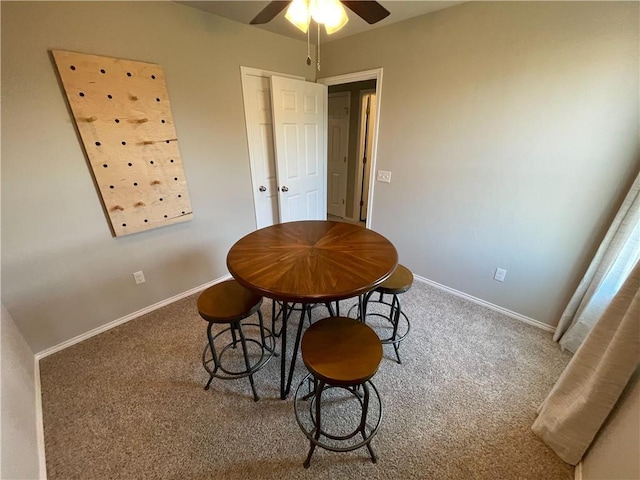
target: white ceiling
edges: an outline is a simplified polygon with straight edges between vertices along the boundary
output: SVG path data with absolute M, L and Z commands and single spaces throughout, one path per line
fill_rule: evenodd
M 379 1 L 390 13 L 388 17 L 373 25 L 367 23 L 349 9 L 345 8 L 349 17 L 349 22 L 344 28 L 328 37 L 322 30 L 322 43 L 394 23 L 462 3 L 464 1 Z M 196 1 L 179 1 L 179 3 L 242 23 L 247 25 L 269 2 L 267 1 L 246 1 L 242 0 L 230 1 L 212 1 L 198 0 Z M 306 35 L 291 24 L 283 17 L 286 9 L 269 23 L 255 26 L 269 31 L 300 40 L 306 40 Z M 314 35 L 311 35 L 314 44 Z

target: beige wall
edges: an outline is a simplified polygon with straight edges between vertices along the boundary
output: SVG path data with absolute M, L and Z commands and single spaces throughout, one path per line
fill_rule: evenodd
M 640 478 L 640 369 L 638 369 L 630 383 L 620 399 L 616 407 L 599 433 L 582 461 L 582 480 L 628 480 Z
M 0 313 L 1 347 L 0 346 L 1 382 L 1 407 L 0 479 L 35 479 L 40 477 L 39 457 L 37 435 L 36 397 L 34 368 L 35 364 L 33 353 L 20 333 L 10 315 L 2 304 Z
M 307 44 L 217 17 L 174 2 L 2 2 L 2 300 L 35 353 L 143 308 L 227 274 L 225 259 L 230 246 L 255 226 L 239 67 L 243 65 L 315 78 L 314 69 L 303 62 Z M 55 48 L 157 63 L 164 67 L 195 220 L 121 238 L 112 237 L 47 50 Z M 143 269 L 147 282 L 136 287 L 131 273 Z
M 635 2 L 472 2 L 323 45 L 322 77 L 383 67 L 383 74 L 377 168 L 392 171 L 392 184 L 375 183 L 372 227 L 390 238 L 398 248 L 401 261 L 419 275 L 539 321 L 554 326 L 640 166 L 639 125 L 639 3 Z M 496 267 L 508 269 L 504 284 L 491 280 Z

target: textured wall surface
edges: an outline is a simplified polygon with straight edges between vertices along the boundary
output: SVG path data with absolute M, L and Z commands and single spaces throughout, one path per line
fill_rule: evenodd
M 255 221 L 241 87 L 240 65 L 312 77 L 315 71 L 300 60 L 306 51 L 306 44 L 218 17 L 172 2 L 2 2 L 2 300 L 35 353 L 227 274 L 225 259 L 228 249 L 237 239 L 255 228 Z M 48 49 L 62 49 L 155 63 L 163 66 L 194 214 L 194 220 L 120 238 L 112 237 Z M 143 270 L 147 282 L 136 286 L 131 273 Z
M 34 375 L 34 355 L 23 338 L 10 315 L 2 304 L 0 315 L 1 319 L 1 360 L 1 415 L 1 458 L 0 477 L 4 479 L 32 479 L 39 478 L 39 460 L 36 424 L 37 420 Z
M 392 183 L 375 182 L 372 227 L 390 238 L 398 248 L 400 260 L 418 275 L 550 325 L 555 325 L 570 296 L 579 281 L 640 166 L 639 121 L 639 4 L 635 2 L 471 2 L 329 43 L 323 47 L 322 77 L 383 67 L 377 169 L 392 171 Z M 496 266 L 508 270 L 504 284 L 492 279 Z

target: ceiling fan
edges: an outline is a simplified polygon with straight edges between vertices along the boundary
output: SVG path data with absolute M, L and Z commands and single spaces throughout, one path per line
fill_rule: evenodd
M 341 0 L 342 4 L 347 7 L 369 24 L 375 24 L 388 16 L 390 12 L 384 8 L 381 4 L 376 1 L 367 1 L 359 0 L 353 1 Z M 253 25 L 268 23 L 281 12 L 292 2 L 290 1 L 272 1 L 249 22 Z
M 285 18 L 303 32 L 307 34 L 307 65 L 311 65 L 310 40 L 310 28 L 313 20 L 317 26 L 316 63 L 318 71 L 320 70 L 320 25 L 324 25 L 327 34 L 331 34 L 339 30 L 346 25 L 349 19 L 343 6 L 347 7 L 369 24 L 377 23 L 388 16 L 391 13 L 376 1 L 358 0 L 354 1 L 340 0 L 291 0 L 287 1 L 272 1 L 249 22 L 253 25 L 266 24 L 288 7 Z

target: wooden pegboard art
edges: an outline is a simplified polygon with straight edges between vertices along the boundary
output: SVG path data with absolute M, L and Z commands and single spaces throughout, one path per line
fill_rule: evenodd
M 54 59 L 108 217 L 115 236 L 121 236 L 192 219 L 193 215 L 162 67 L 156 64 L 57 50 L 52 50 Z

